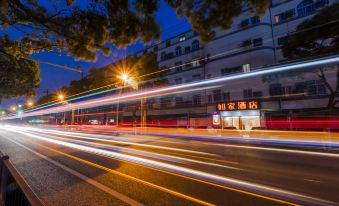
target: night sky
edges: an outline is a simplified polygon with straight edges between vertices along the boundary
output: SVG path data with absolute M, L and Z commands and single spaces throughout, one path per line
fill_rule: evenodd
M 80 66 L 86 75 L 88 71 L 91 67 L 100 68 L 117 60 L 129 54 L 142 50 L 144 46 L 141 42 L 137 42 L 125 48 L 114 48 L 111 54 L 106 57 L 99 52 L 97 60 L 94 62 L 76 61 L 71 57 L 66 55 L 65 51 L 61 57 L 55 52 L 44 52 L 30 56 L 35 59 L 42 60 L 72 67 Z M 50 93 L 65 85 L 68 85 L 71 80 L 79 79 L 81 77 L 80 73 L 59 68 L 43 64 L 41 64 L 40 67 L 41 84 L 39 89 L 37 90 L 38 96 L 43 96 L 47 88 Z M 185 18 L 176 18 L 175 11 L 170 8 L 162 1 L 158 12 L 156 16 L 158 23 L 160 24 L 162 33 L 161 40 L 166 39 L 186 31 L 190 29 L 191 27 Z M 0 35 L 7 34 L 13 39 L 19 38 L 24 34 L 19 31 L 12 28 L 5 30 L 0 30 Z M 1 107 L 9 107 L 9 105 L 22 103 L 26 98 L 15 98 L 17 99 L 3 100 Z M 76 3 L 81 4 L 87 1 L 78 0 Z M 54 1 L 45 0 L 46 4 Z

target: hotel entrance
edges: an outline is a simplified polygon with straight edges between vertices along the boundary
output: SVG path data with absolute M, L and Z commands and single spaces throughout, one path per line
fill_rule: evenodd
M 222 124 L 222 128 L 233 128 L 233 127 L 240 130 L 250 130 L 254 127 L 260 127 L 260 115 L 254 115 L 248 116 L 245 114 L 237 114 L 241 116 L 233 116 L 233 114 L 228 114 L 230 113 L 226 114 L 221 114 Z M 240 112 L 235 112 L 238 113 Z
M 250 130 L 256 127 L 261 127 L 260 114 L 260 102 L 255 100 L 250 100 L 248 101 L 244 100 L 242 101 L 238 101 L 219 103 L 216 106 L 217 111 L 220 115 L 219 120 L 220 118 L 219 128 L 225 129 L 228 128 L 235 128 L 239 130 Z

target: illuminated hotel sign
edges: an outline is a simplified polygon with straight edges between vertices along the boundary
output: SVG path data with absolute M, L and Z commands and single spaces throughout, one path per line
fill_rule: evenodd
M 220 103 L 219 102 L 216 106 L 217 111 L 227 111 L 244 110 L 255 110 L 260 109 L 260 102 L 256 100 L 251 100 L 247 101 L 243 100 L 245 101 L 235 101 Z

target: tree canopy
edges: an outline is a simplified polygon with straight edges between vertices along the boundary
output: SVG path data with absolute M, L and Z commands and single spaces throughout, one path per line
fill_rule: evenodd
M 298 25 L 296 32 L 295 32 L 288 36 L 288 43 L 284 44 L 283 48 L 283 52 L 284 56 L 290 59 L 315 56 L 324 55 L 331 53 L 339 53 L 339 5 L 338 3 L 330 6 L 321 10 L 318 14 L 308 20 L 305 21 Z
M 78 60 L 96 60 L 98 50 L 107 55 L 111 52 L 112 46 L 123 47 L 139 40 L 146 44 L 160 39 L 160 27 L 156 20 L 156 13 L 159 9 L 160 0 L 90 0 L 86 1 L 62 0 L 47 3 L 39 0 L 0 0 L 0 29 L 12 28 L 21 32 L 23 36 L 15 40 L 11 40 L 5 36 L 0 36 L 0 41 L 7 43 L 0 47 L 0 59 L 2 79 L 2 92 L 1 96 L 8 97 L 34 94 L 33 89 L 37 87 L 39 82 L 37 64 L 27 59 L 30 54 L 43 51 L 50 51 L 54 50 L 65 51 L 71 56 Z M 243 7 L 247 5 L 258 14 L 263 14 L 272 0 L 256 0 L 234 1 L 212 0 L 207 1 L 201 0 L 164 0 L 170 7 L 176 10 L 177 15 L 187 18 L 192 25 L 194 31 L 200 34 L 202 40 L 207 41 L 213 38 L 212 28 L 218 26 L 227 30 L 232 24 L 233 18 L 241 14 Z M 14 88 L 10 89 L 14 83 L 19 83 L 23 88 L 20 92 Z M 17 68 L 10 72 L 8 68 L 13 66 Z M 25 81 L 34 78 L 33 82 Z
M 316 15 L 298 25 L 296 31 L 292 34 L 288 36 L 287 43 L 283 45 L 283 53 L 287 60 L 292 60 L 302 58 L 307 58 L 332 54 L 337 54 L 339 51 L 339 4 L 337 3 L 325 8 L 324 8 Z M 308 73 L 313 72 L 324 84 L 327 90 L 329 97 L 327 108 L 332 110 L 339 103 L 336 99 L 339 93 L 339 70 L 338 66 L 332 66 L 326 67 L 319 67 L 312 70 L 308 70 Z M 302 78 L 307 73 L 302 70 L 297 70 L 295 71 L 291 71 L 280 74 L 280 76 L 291 77 L 298 77 Z M 330 84 L 328 72 L 334 71 L 336 80 L 335 84 Z M 274 79 L 274 77 L 267 75 L 265 79 Z

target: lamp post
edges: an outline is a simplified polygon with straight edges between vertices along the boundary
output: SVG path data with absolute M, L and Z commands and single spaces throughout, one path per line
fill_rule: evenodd
M 130 77 L 128 73 L 124 72 L 122 72 L 119 76 L 118 74 L 118 79 L 122 82 L 122 86 L 119 91 L 119 96 L 121 96 L 123 88 L 123 86 L 124 88 L 129 81 L 130 81 Z M 118 97 L 118 100 L 116 110 L 116 125 L 118 128 L 119 120 L 119 110 L 120 102 Z

